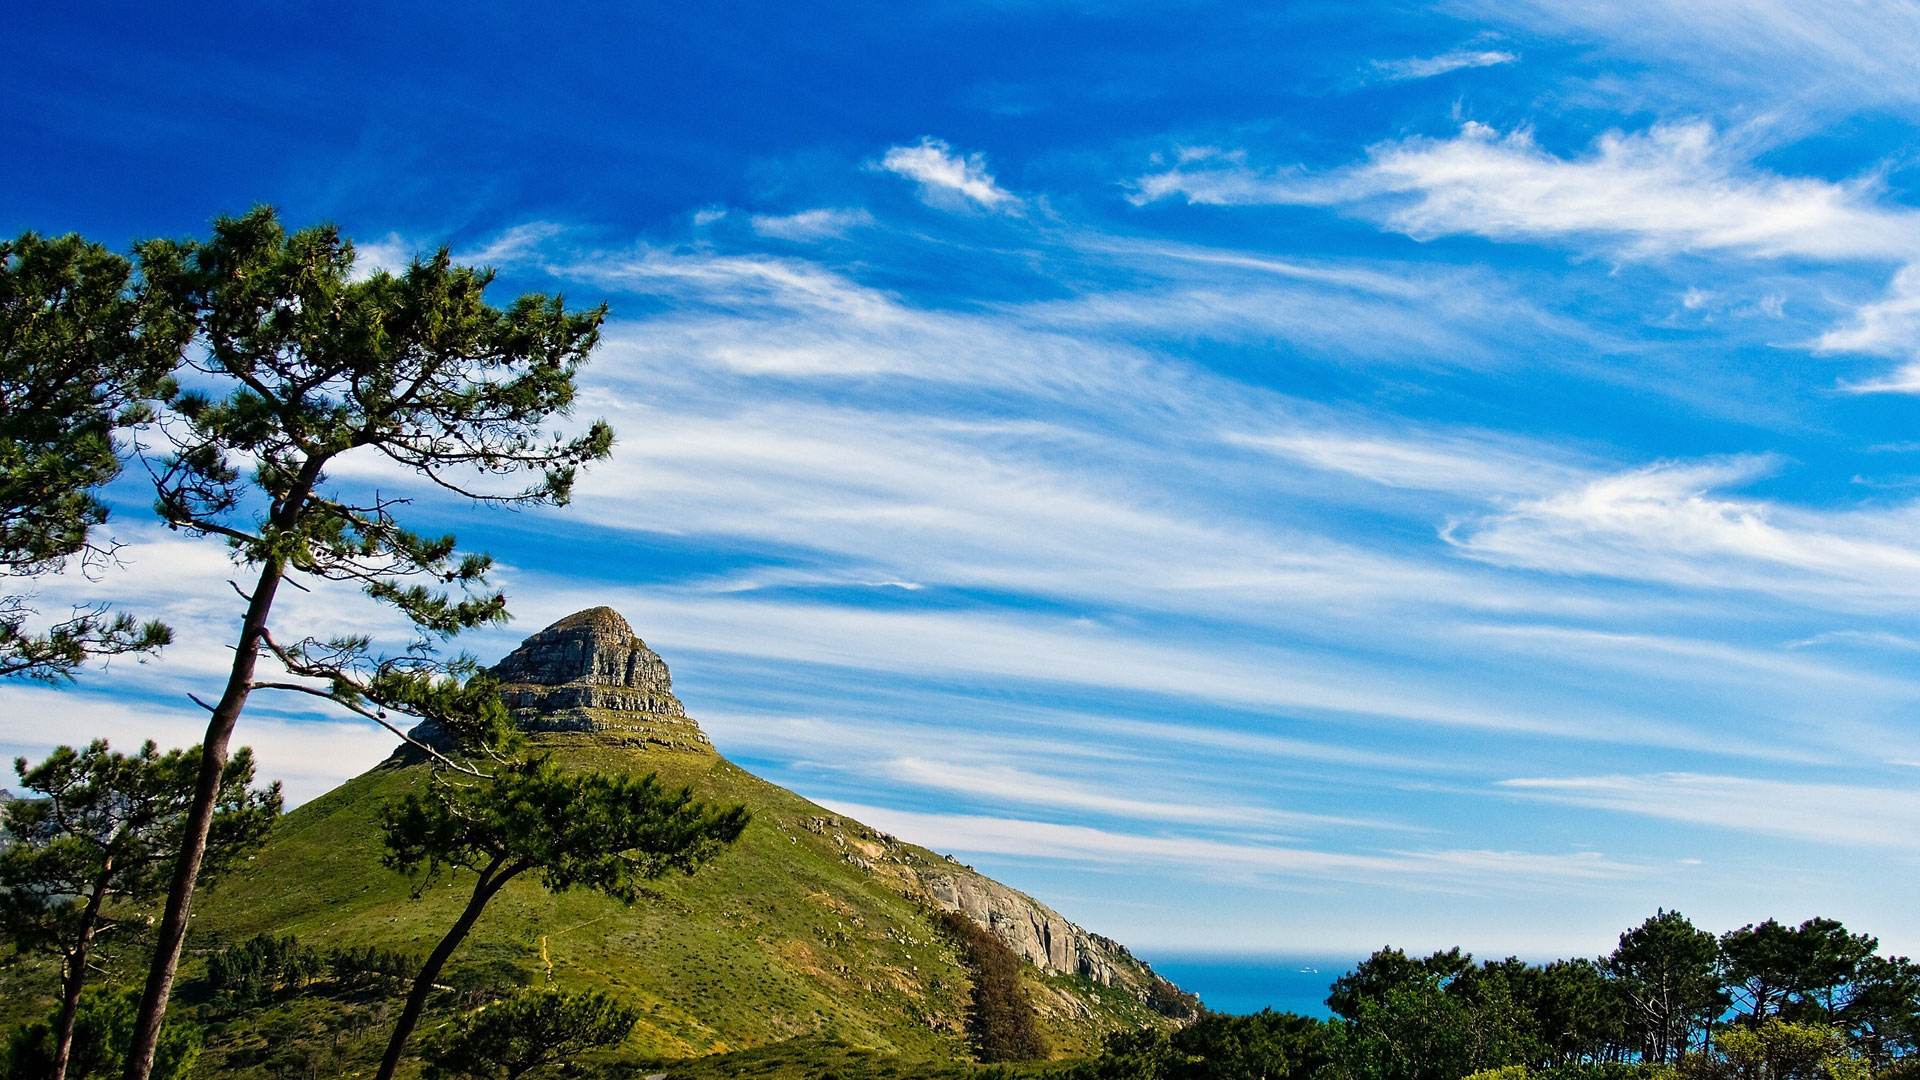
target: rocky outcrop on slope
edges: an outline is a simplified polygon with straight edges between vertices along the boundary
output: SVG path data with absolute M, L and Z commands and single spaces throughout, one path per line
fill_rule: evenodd
M 626 620 L 610 608 L 598 607 L 575 613 L 532 635 L 489 671 L 501 684 L 501 697 L 520 727 L 527 731 L 618 733 L 668 747 L 684 749 L 711 749 L 710 742 L 671 691 L 671 677 L 665 661 L 636 636 Z
M 1103 985 L 1137 983 L 1140 966 L 1117 942 L 1079 927 L 1045 905 L 1001 883 L 974 873 L 931 871 L 917 875 L 929 898 L 941 909 L 957 911 L 993 933 L 1015 953 L 1046 972 L 1081 976 Z
M 805 831 L 825 837 L 839 848 L 843 861 L 861 869 L 935 909 L 958 912 L 996 936 L 1017 955 L 1047 974 L 1083 977 L 1100 985 L 1123 988 L 1141 1000 L 1172 1001 L 1164 995 L 1150 996 L 1150 991 L 1163 981 L 1119 942 L 1082 928 L 1034 898 L 990 878 L 948 856 L 934 855 L 891 835 L 837 816 L 814 816 L 801 824 Z

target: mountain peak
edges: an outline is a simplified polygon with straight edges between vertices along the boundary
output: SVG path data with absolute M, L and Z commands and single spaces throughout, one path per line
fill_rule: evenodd
M 665 661 L 634 633 L 628 622 L 612 608 L 601 606 L 574 613 L 530 636 L 489 671 L 501 684 L 501 696 L 523 729 L 538 731 L 574 731 L 627 733 L 668 747 L 710 749 L 710 743 L 671 691 L 671 675 Z
M 576 612 L 556 621 L 545 629 L 549 631 L 571 630 L 584 627 L 612 634 L 634 636 L 630 624 L 613 608 L 606 606 L 597 606 Z

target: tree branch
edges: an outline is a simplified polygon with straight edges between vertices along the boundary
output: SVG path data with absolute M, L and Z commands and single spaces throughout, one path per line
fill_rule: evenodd
M 493 779 L 492 775 L 452 759 L 430 746 L 414 738 L 408 733 L 386 719 L 383 713 L 374 711 L 329 691 L 296 683 L 266 682 L 253 682 L 250 688 L 258 690 L 276 690 L 297 692 L 324 699 L 375 722 L 398 737 L 404 742 L 430 755 L 448 768 L 479 779 Z

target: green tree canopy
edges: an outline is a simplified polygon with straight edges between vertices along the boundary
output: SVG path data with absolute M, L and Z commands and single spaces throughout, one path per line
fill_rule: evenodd
M 162 755 L 151 741 L 131 756 L 112 752 L 105 741 L 95 741 L 81 751 L 61 746 L 32 768 L 23 757 L 14 764 L 23 788 L 34 796 L 9 803 L 0 836 L 0 926 L 18 951 L 41 950 L 59 955 L 62 967 L 61 1007 L 53 1028 L 52 1080 L 65 1076 L 78 1006 L 94 950 L 162 894 L 194 794 L 199 758 L 198 750 L 173 750 Z M 253 790 L 252 754 L 243 747 L 227 763 L 218 793 L 204 874 L 219 875 L 259 844 L 281 808 L 279 784 Z
M 463 1018 L 428 1050 L 429 1076 L 452 1075 L 488 1080 L 513 1080 L 542 1067 L 568 1062 L 583 1053 L 621 1043 L 639 1018 L 639 1010 L 621 1005 L 603 993 L 564 993 L 552 990 L 527 990 L 481 1008 Z
M 1838 1018 L 1860 1049 L 1877 1068 L 1887 1068 L 1895 1059 L 1920 1054 L 1920 964 L 1902 956 L 1888 957 L 1872 956 L 1862 963 L 1850 998 Z
M 1473 959 L 1457 948 L 1420 958 L 1411 957 L 1399 948 L 1383 948 L 1376 951 L 1350 971 L 1337 978 L 1332 985 L 1326 1003 L 1335 1014 L 1349 1020 L 1353 1019 L 1363 1001 L 1381 997 L 1390 989 L 1421 983 L 1443 984 L 1471 968 Z
M 1065 1074 L 1071 1080 L 1307 1080 L 1333 1076 L 1331 1053 L 1338 1030 L 1336 1024 L 1293 1014 L 1264 1010 L 1250 1015 L 1229 1015 L 1204 1011 L 1195 1021 L 1171 1033 L 1149 1029 L 1116 1032 L 1104 1040 L 1101 1056 Z
M 1689 1047 L 1693 1031 L 1705 1029 L 1727 1006 L 1718 971 L 1719 943 L 1712 933 L 1699 929 L 1677 911 L 1661 910 L 1637 927 L 1622 934 L 1617 949 L 1602 962 L 1629 1004 L 1628 1026 L 1639 1037 L 1642 1059 L 1657 1063 L 1676 1061 Z
M 125 1052 L 135 1020 L 138 994 L 105 986 L 89 989 L 79 1001 L 72 1023 L 72 1049 L 65 1075 L 71 1080 L 90 1080 L 115 1076 L 125 1068 Z M 0 1052 L 0 1076 L 21 1079 L 54 1076 L 60 1013 L 17 1029 Z M 203 1031 L 191 1023 L 172 1021 L 164 1026 L 152 1074 L 161 1080 L 189 1080 L 202 1050 Z
M 1731 931 L 1721 937 L 1722 964 L 1735 1001 L 1750 1022 L 1757 1023 L 1776 1015 L 1823 1024 L 1835 1022 L 1843 1012 L 1865 965 L 1878 949 L 1878 941 L 1868 935 L 1851 933 L 1837 920 L 1813 917 L 1797 926 L 1786 926 L 1772 919 Z
M 1353 1017 L 1340 1028 L 1331 1048 L 1335 1074 L 1347 1080 L 1454 1080 L 1477 1071 L 1509 1065 L 1523 1065 L 1540 1055 L 1531 1019 L 1513 998 L 1504 979 L 1488 980 L 1474 994 L 1448 993 L 1436 977 L 1399 984 L 1359 1001 Z
M 1557 960 L 1539 969 L 1533 984 L 1530 1002 L 1549 1066 L 1600 1062 L 1608 1059 L 1627 1038 L 1622 995 L 1596 962 L 1584 959 Z
M 151 418 L 153 402 L 172 393 L 172 374 L 191 329 L 133 287 L 128 260 L 75 235 L 44 238 L 30 232 L 0 243 L 0 577 L 29 578 L 59 570 L 77 558 L 89 573 L 98 572 L 114 560 L 115 545 L 97 534 L 109 516 L 96 491 L 120 473 L 123 456 L 115 434 Z M 31 595 L 8 590 L 0 599 L 0 674 L 50 679 L 68 677 L 91 657 L 157 649 L 171 639 L 167 627 L 93 604 L 71 611 L 37 632 L 28 628 L 36 613 Z
M 1711 1051 L 1685 1060 L 1680 1071 L 1682 1080 L 1869 1080 L 1871 1064 L 1849 1045 L 1844 1033 L 1827 1025 L 1794 1023 L 1774 1016 L 1754 1024 L 1731 1028 L 1722 1033 Z

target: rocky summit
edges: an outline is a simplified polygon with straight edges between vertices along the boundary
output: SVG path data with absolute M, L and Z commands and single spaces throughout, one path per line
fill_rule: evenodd
M 671 676 L 665 661 L 638 637 L 624 618 L 609 607 L 595 607 L 571 615 L 533 634 L 488 672 L 501 683 L 501 697 L 524 731 L 618 733 L 667 747 L 710 748 L 710 742 L 671 691 Z

